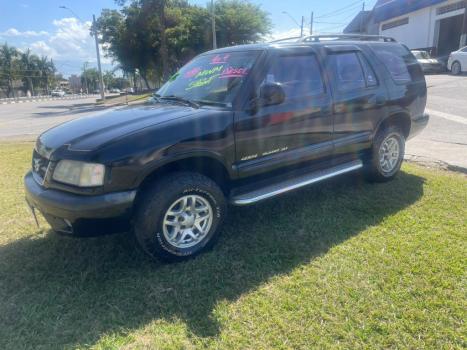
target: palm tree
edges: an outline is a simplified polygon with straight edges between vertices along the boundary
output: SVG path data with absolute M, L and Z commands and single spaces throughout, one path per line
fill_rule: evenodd
M 86 86 L 87 92 L 91 91 L 91 92 L 95 91 L 98 87 L 99 83 L 99 76 L 98 71 L 94 68 L 88 68 L 83 71 L 83 72 L 81 76 L 81 83 Z
M 6 42 L 0 49 L 0 59 L 2 75 L 6 76 L 8 93 L 7 91 L 8 97 L 14 94 L 13 81 L 15 77 L 15 61 L 18 56 L 18 52 L 16 48 L 9 46 Z
M 31 93 L 34 97 L 34 88 L 33 79 L 37 74 L 37 70 L 38 56 L 31 54 L 30 49 L 27 49 L 27 52 L 21 53 L 20 62 L 21 69 L 24 73 L 23 74 L 24 78 L 22 79 L 25 80 L 27 84 L 27 88 Z
M 45 89 L 47 96 L 49 93 L 49 77 L 53 77 L 56 70 L 55 66 L 52 60 L 53 59 L 48 60 L 47 56 L 41 56 L 37 63 L 37 67 L 40 72 L 41 77 L 43 78 L 43 82 L 45 82 Z

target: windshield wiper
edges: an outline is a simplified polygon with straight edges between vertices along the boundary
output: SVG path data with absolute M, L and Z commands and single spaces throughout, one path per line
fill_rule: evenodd
M 156 93 L 155 92 L 152 96 L 152 99 L 156 102 L 161 102 L 161 95 L 160 95 Z
M 164 96 L 160 97 L 160 99 L 165 100 L 180 102 L 190 106 L 191 107 L 198 109 L 200 108 L 200 105 L 197 103 L 191 100 L 181 97 L 173 95 L 168 95 L 170 96 Z
M 222 106 L 220 107 L 229 107 L 232 106 L 228 103 L 215 101 L 199 100 L 196 100 L 195 102 L 201 105 Z

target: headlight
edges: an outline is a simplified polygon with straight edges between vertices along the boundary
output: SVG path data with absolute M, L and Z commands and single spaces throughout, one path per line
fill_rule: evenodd
M 60 160 L 55 169 L 53 175 L 53 179 L 60 182 L 82 187 L 94 187 L 103 185 L 105 172 L 105 166 L 101 164 L 87 163 L 79 161 L 65 160 Z

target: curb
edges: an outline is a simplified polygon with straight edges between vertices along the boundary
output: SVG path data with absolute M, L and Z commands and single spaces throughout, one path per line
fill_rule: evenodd
M 412 163 L 417 164 L 422 166 L 430 168 L 435 168 L 455 172 L 467 175 L 467 168 L 460 166 L 448 163 L 444 161 L 427 157 L 414 155 L 410 154 L 406 154 L 403 160 Z
M 82 99 L 92 97 L 98 95 L 72 95 L 74 96 L 56 97 L 44 97 L 40 98 L 20 99 L 12 99 L 7 101 L 1 100 L 0 99 L 0 104 L 3 105 L 12 104 L 29 103 L 40 102 L 56 100 L 71 100 Z

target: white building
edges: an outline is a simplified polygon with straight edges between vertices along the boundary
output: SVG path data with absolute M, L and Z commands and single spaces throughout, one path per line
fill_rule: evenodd
M 423 49 L 431 51 L 435 56 L 444 56 L 458 49 L 461 44 L 461 35 L 463 31 L 464 14 L 466 10 L 467 0 L 378 0 L 373 10 L 360 13 L 345 29 L 344 33 L 361 33 L 376 34 L 393 37 L 398 41 L 403 43 L 411 49 Z

